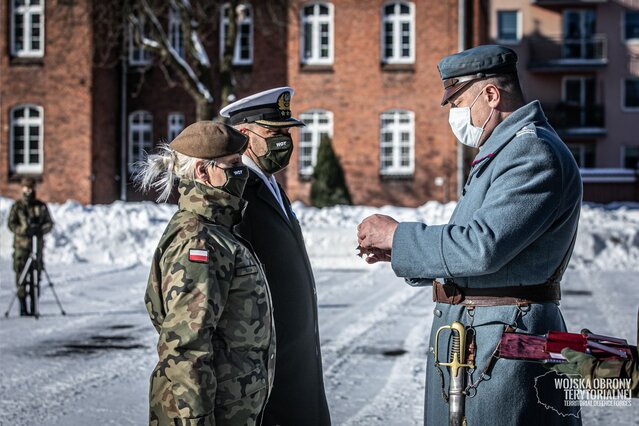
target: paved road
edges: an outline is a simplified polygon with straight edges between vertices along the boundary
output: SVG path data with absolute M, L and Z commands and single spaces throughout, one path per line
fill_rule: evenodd
M 13 317 L 0 319 L 0 424 L 15 425 L 140 425 L 146 422 L 148 376 L 154 364 L 156 335 L 151 327 L 142 302 L 147 273 L 144 267 L 115 269 L 111 266 L 74 265 L 70 267 L 51 267 L 51 275 L 68 315 L 61 317 L 48 288 L 42 298 L 43 317 L 38 321 Z M 426 348 L 433 308 L 429 289 L 411 288 L 395 277 L 387 266 L 364 269 L 316 269 L 323 355 L 327 391 L 334 425 L 419 425 L 423 416 L 423 389 Z M 587 327 L 596 332 L 619 335 L 635 342 L 637 303 L 637 274 L 610 272 L 569 272 L 565 280 L 562 308 L 570 330 Z M 628 408 L 584 408 L 584 425 L 631 424 L 639 415 L 639 402 Z M 11 291 L 9 262 L 0 262 L 0 307 L 4 311 Z

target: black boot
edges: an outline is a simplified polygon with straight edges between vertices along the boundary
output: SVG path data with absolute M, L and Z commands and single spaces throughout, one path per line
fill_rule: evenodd
M 26 299 L 25 297 L 21 297 L 19 298 L 20 306 L 20 316 L 28 316 L 29 314 L 27 310 L 27 304 Z

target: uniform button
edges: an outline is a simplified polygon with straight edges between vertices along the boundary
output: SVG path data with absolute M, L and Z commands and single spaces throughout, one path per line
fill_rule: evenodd
M 441 317 L 442 313 L 442 311 L 436 308 L 434 310 L 434 315 L 438 317 Z
M 434 354 L 434 349 L 431 345 L 429 348 L 429 352 Z
M 261 383 L 266 383 L 266 379 L 264 378 L 263 377 L 261 381 L 263 382 Z

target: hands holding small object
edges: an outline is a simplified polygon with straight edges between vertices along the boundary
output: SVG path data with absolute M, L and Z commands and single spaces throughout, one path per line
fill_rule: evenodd
M 386 215 L 374 214 L 364 219 L 357 227 L 358 235 L 358 245 L 357 250 L 359 250 L 358 256 L 362 257 L 367 263 L 372 264 L 381 261 L 391 262 L 391 253 L 394 233 L 399 223 L 391 217 Z

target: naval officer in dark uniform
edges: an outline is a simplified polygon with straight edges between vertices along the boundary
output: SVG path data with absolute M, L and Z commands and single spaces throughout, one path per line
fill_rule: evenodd
M 272 296 L 274 318 L 277 337 L 277 355 L 274 386 L 265 410 L 262 424 L 266 426 L 330 425 L 330 417 L 324 388 L 319 335 L 315 283 L 300 226 L 285 192 L 273 177 L 288 165 L 293 149 L 290 128 L 305 125 L 291 116 L 290 102 L 294 92 L 291 87 L 282 87 L 258 93 L 228 105 L 220 113 L 230 124 L 249 137 L 249 145 L 242 160 L 249 168 L 249 178 L 242 197 L 249 203 L 238 230 L 250 242 L 264 266 Z
M 538 364 L 495 357 L 495 350 L 505 329 L 541 335 L 551 330 L 565 331 L 565 325 L 559 306 L 561 279 L 573 249 L 582 199 L 582 186 L 579 169 L 571 153 L 548 122 L 538 101 L 525 103 L 517 75 L 515 52 L 503 46 L 488 45 L 474 48 L 443 58 L 438 66 L 445 90 L 442 105 L 450 104 L 449 122 L 453 133 L 461 143 L 479 149 L 457 206 L 448 224 L 398 223 L 388 216 L 376 215 L 365 219 L 358 227 L 359 245 L 373 254 L 366 261 L 390 260 L 396 276 L 407 278 L 412 285 L 433 285 L 434 317 L 430 338 L 424 422 L 428 425 L 448 424 L 449 407 L 442 397 L 442 383 L 434 365 L 435 335 L 438 328 L 458 321 L 475 335 L 475 367 L 466 383 L 465 414 L 469 425 L 581 425 L 579 407 L 566 404 L 564 392 L 542 377 L 548 372 Z M 448 362 L 450 351 L 447 339 L 438 339 L 439 361 Z M 447 386 L 450 380 L 448 369 L 444 367 L 443 378 Z

